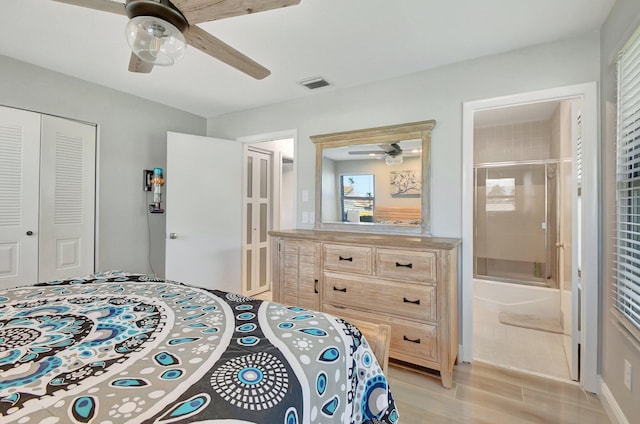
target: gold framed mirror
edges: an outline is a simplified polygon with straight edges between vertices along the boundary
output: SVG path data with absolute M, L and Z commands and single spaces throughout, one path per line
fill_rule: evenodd
M 316 146 L 316 190 L 315 229 L 430 235 L 430 153 L 431 131 L 435 125 L 435 119 L 417 122 L 312 136 L 311 140 Z

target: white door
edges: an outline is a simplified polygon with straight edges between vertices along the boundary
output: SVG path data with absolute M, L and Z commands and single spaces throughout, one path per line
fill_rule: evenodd
M 572 197 L 571 226 L 573 245 L 571 261 L 571 316 L 571 344 L 569 365 L 571 378 L 575 380 L 582 380 L 579 374 L 580 366 L 580 344 L 584 346 L 580 326 L 582 308 L 580 302 L 582 291 L 582 284 L 581 279 L 582 265 L 581 261 L 582 253 L 582 177 L 583 164 L 582 124 L 581 112 L 578 104 L 574 102 L 571 106 L 571 137 L 573 153 L 573 163 L 575 171 L 572 180 Z
M 272 158 L 269 154 L 254 150 L 248 149 L 245 155 L 245 184 L 243 188 L 244 217 L 242 258 L 243 280 L 242 295 L 252 296 L 270 289 L 270 258 L 268 232 L 271 226 Z
M 167 136 L 167 166 L 165 178 L 166 200 L 166 230 L 167 236 L 165 274 L 168 279 L 194 284 L 202 287 L 240 293 L 241 265 L 242 204 L 241 200 L 242 162 L 242 144 L 234 141 L 169 132 Z
M 0 107 L 0 289 L 38 281 L 38 197 L 40 150 L 40 114 L 10 108 Z
M 580 232 L 578 189 L 580 182 L 580 145 L 578 99 L 567 99 L 561 101 L 559 108 L 560 118 L 559 156 L 560 160 L 558 174 L 558 239 L 556 244 L 558 263 L 558 285 L 560 296 L 560 305 L 561 321 L 563 328 L 563 347 L 571 379 L 578 380 L 578 348 L 579 342 L 578 331 L 578 313 L 579 309 L 576 302 L 579 290 L 576 285 L 578 277 L 578 263 L 580 242 L 577 236 Z
M 42 159 L 40 170 L 40 194 L 39 245 L 39 282 L 88 275 L 94 271 L 95 148 L 96 132 L 95 126 L 43 114 L 42 119 L 40 150 Z

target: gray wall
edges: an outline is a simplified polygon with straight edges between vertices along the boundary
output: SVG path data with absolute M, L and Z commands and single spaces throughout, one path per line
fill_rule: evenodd
M 603 380 L 616 400 L 629 422 L 633 423 L 640 421 L 640 342 L 631 340 L 611 317 L 612 295 L 609 284 L 613 281 L 612 271 L 615 212 L 615 148 L 616 124 L 615 119 L 616 97 L 616 73 L 615 62 L 616 54 L 623 46 L 640 23 L 640 2 L 636 0 L 618 0 L 601 30 L 601 120 L 603 187 L 604 198 L 603 205 L 603 227 L 602 241 L 603 251 L 601 268 L 603 271 L 601 305 L 601 372 Z M 627 390 L 623 381 L 625 360 L 629 361 L 633 368 L 632 392 Z
M 207 125 L 207 135 L 233 139 L 237 137 L 293 129 L 299 130 L 296 151 L 298 175 L 298 228 L 311 227 L 313 223 L 301 224 L 302 213 L 314 211 L 315 147 L 308 137 L 312 135 L 431 119 L 438 121 L 432 133 L 431 154 L 431 228 L 433 236 L 450 237 L 461 237 L 462 144 L 462 102 L 559 86 L 596 81 L 599 77 L 599 33 L 593 33 L 578 38 L 487 57 L 413 74 L 403 77 L 346 89 L 330 88 L 311 96 L 266 107 L 210 118 Z M 304 190 L 310 190 L 309 202 L 303 202 L 300 194 Z M 330 81 L 332 75 L 324 75 Z
M 312 223 L 303 224 L 302 215 L 314 211 L 315 147 L 309 137 L 314 135 L 432 119 L 438 121 L 432 133 L 431 150 L 431 235 L 438 237 L 462 237 L 462 111 L 464 102 L 551 88 L 598 81 L 600 73 L 600 39 L 599 30 L 575 38 L 536 46 L 450 65 L 397 78 L 350 88 L 331 88 L 314 95 L 269 106 L 210 118 L 207 124 L 207 135 L 233 139 L 239 137 L 295 129 L 297 133 L 296 157 L 298 173 L 298 228 L 310 228 Z M 309 193 L 309 202 L 304 202 L 301 194 L 306 189 Z M 460 287 L 461 298 L 471 294 L 463 292 Z M 463 314 L 459 322 L 463 323 L 466 318 Z M 462 240 L 463 245 L 473 240 Z M 330 81 L 332 75 L 324 75 Z
M 5 57 L 0 55 L 0 104 L 4 105 L 98 124 L 98 208 L 97 213 L 98 247 L 97 256 L 98 270 L 119 269 L 134 272 L 150 272 L 148 263 L 149 239 L 146 216 L 146 195 L 142 189 L 142 170 L 157 167 L 166 168 L 166 131 L 172 131 L 204 135 L 206 130 L 206 122 L 204 118 L 113 90 Z M 165 214 L 150 215 L 151 239 L 151 264 L 158 275 L 164 275 L 165 243 Z M 171 177 L 167 175 L 168 183 Z

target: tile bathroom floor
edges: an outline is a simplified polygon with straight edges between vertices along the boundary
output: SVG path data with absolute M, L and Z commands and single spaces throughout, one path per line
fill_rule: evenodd
M 476 300 L 474 304 L 474 320 L 473 338 L 474 360 L 530 373 L 563 381 L 571 381 L 563 346 L 565 335 L 502 324 L 499 320 L 498 311 L 492 311 L 482 307 L 483 303 Z

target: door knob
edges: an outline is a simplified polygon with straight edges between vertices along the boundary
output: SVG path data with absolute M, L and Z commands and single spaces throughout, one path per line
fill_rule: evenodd
M 172 239 L 176 239 L 177 237 L 177 233 L 172 233 L 174 232 L 170 233 L 169 234 L 169 238 Z
M 556 242 L 555 246 L 559 248 L 564 248 L 564 243 L 562 242 Z
M 26 235 L 29 236 L 33 235 L 33 231 L 30 230 L 26 232 Z

